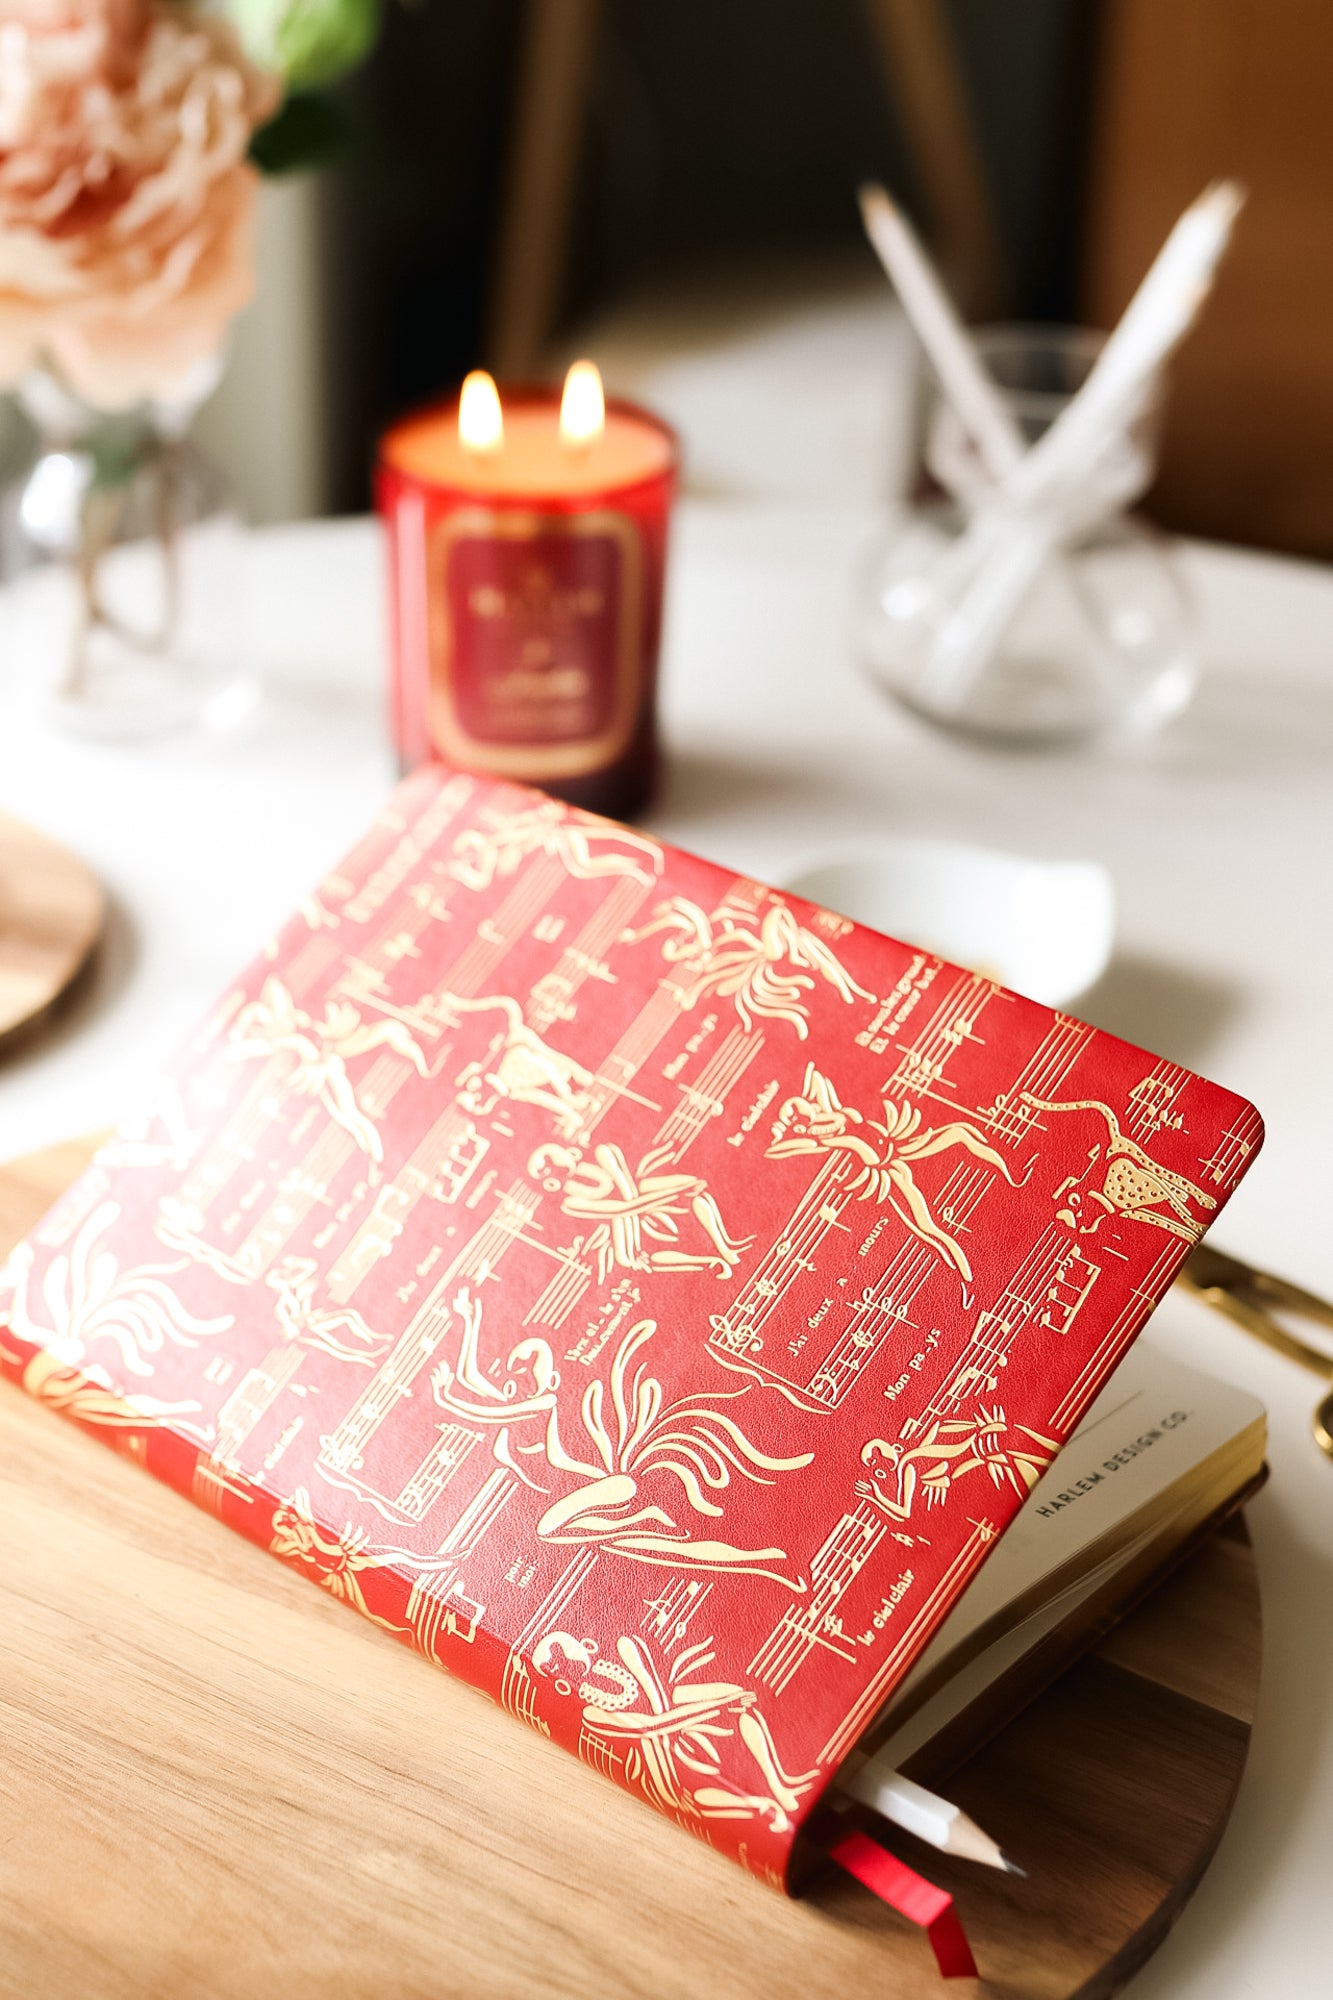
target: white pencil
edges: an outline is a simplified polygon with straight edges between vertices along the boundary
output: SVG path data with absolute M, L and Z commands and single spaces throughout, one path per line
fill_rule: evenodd
M 1082 478 L 1110 435 L 1143 400 L 1161 366 L 1189 330 L 1208 296 L 1245 195 L 1237 183 L 1224 181 L 1211 185 L 1179 218 L 1101 352 L 1083 386 L 1044 435 L 1028 451 L 1007 483 L 1008 498 L 1029 503 Z
M 1007 1857 L 998 1844 L 955 1805 L 895 1771 L 882 1768 L 872 1759 L 842 1785 L 844 1790 L 882 1816 L 941 1851 L 1021 1876 L 1025 1872 Z
M 865 230 L 940 380 L 944 390 L 974 441 L 990 476 L 998 482 L 1005 479 L 1025 453 L 1025 441 L 1002 396 L 988 375 L 939 276 L 907 220 L 879 184 L 866 184 L 858 193 Z

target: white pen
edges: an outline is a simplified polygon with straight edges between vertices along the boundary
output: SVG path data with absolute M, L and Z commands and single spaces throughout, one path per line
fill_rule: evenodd
M 871 1759 L 853 1776 L 842 1781 L 842 1790 L 885 1818 L 943 1852 L 971 1860 L 1020 1876 L 1025 1872 L 1006 1856 L 1002 1848 L 957 1806 L 896 1771 L 882 1767 Z

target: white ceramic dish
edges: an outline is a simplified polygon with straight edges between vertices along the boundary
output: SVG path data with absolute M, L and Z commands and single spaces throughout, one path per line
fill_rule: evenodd
M 881 841 L 825 855 L 787 873 L 785 885 L 793 893 L 964 966 L 986 972 L 1014 990 L 1049 1005 L 1067 1005 L 1089 989 L 1107 968 L 1114 938 L 1114 889 L 1108 870 L 1095 862 L 1052 862 L 973 845 L 933 839 L 905 838 Z

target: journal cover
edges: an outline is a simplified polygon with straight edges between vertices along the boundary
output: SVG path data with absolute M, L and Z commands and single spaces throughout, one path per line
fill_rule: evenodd
M 1258 1114 L 1236 1096 L 971 972 L 538 794 L 434 768 L 407 780 L 368 835 L 219 1004 L 153 1097 L 15 1253 L 0 1281 L 0 1368 L 328 1590 L 761 1877 L 784 1886 L 795 1840 L 825 1786 L 983 1561 L 1243 1172 L 1261 1138 Z

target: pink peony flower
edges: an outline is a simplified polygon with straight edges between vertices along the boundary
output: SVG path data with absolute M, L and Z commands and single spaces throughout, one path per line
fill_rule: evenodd
M 257 177 L 245 159 L 251 132 L 276 108 L 277 86 L 247 62 L 229 25 L 215 18 L 187 16 L 153 0 L 0 0 L 0 386 L 10 385 L 34 365 L 52 364 L 72 390 L 97 407 L 113 408 L 174 390 L 218 350 L 228 319 L 248 301 L 252 288 L 252 223 Z

